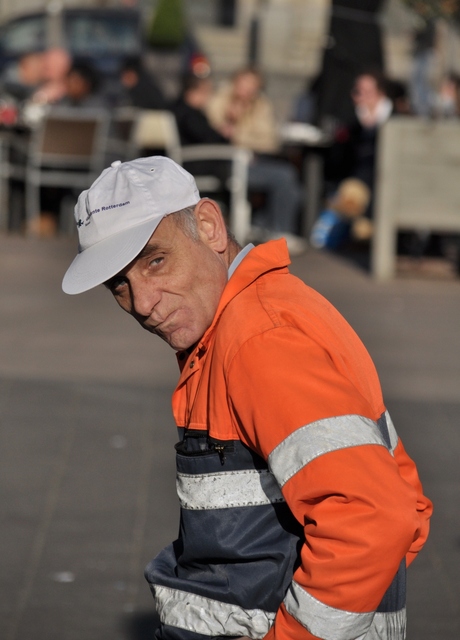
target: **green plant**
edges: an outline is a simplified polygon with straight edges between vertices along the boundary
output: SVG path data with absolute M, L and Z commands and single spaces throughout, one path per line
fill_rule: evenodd
M 182 0 L 160 0 L 153 16 L 148 35 L 149 44 L 153 47 L 166 48 L 178 48 L 183 44 L 186 34 L 186 20 L 184 6 Z

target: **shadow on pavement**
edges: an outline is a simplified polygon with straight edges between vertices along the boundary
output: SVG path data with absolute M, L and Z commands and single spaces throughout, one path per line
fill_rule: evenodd
M 123 619 L 122 624 L 125 636 L 127 640 L 153 640 L 155 631 L 159 624 L 159 615 L 155 612 L 149 611 L 145 611 L 134 614 L 130 614 Z

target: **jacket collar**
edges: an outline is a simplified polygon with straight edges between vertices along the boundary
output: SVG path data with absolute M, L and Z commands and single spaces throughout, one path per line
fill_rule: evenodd
M 213 320 L 210 326 L 197 344 L 184 351 L 180 351 L 176 355 L 181 373 L 181 379 L 190 375 L 197 369 L 196 365 L 201 360 L 201 356 L 205 354 L 215 329 L 223 312 L 229 303 L 240 293 L 249 286 L 261 276 L 270 271 L 285 268 L 291 263 L 285 240 L 280 239 L 267 242 L 251 249 L 238 266 L 228 281 L 224 289 Z M 193 367 L 187 366 L 189 361 L 194 363 Z
M 202 348 L 206 348 L 218 322 L 224 310 L 231 301 L 234 298 L 261 276 L 270 271 L 287 267 L 291 263 L 284 238 L 267 242 L 255 247 L 250 251 L 237 268 L 229 280 L 223 292 L 212 323 L 199 342 L 198 349 Z

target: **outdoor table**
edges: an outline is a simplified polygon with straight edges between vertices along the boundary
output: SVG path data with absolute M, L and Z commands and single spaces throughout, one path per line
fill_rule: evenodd
M 287 122 L 280 127 L 280 134 L 282 143 L 285 148 L 299 148 L 302 155 L 302 181 L 305 187 L 305 202 L 302 214 L 301 225 L 303 235 L 308 238 L 311 230 L 319 212 L 322 195 L 324 179 L 323 175 L 324 159 L 324 153 L 332 144 L 332 137 L 320 129 L 307 123 L 295 122 Z

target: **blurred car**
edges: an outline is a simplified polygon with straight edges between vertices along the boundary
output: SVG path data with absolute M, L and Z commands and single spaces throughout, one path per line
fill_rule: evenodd
M 63 8 L 55 12 L 48 11 L 32 12 L 8 20 L 0 26 L 0 73 L 11 62 L 15 61 L 26 53 L 45 50 L 53 46 L 64 46 L 74 59 L 88 61 L 105 76 L 117 73 L 124 60 L 138 56 L 142 53 L 144 46 L 141 12 L 132 8 L 118 7 L 86 8 Z
M 104 77 L 116 75 L 126 60 L 136 58 L 149 50 L 145 37 L 142 13 L 136 9 L 124 7 L 64 7 L 54 11 L 47 10 L 32 12 L 12 18 L 0 25 L 0 73 L 10 62 L 14 62 L 24 54 L 36 51 L 43 51 L 51 47 L 60 46 L 68 50 L 74 60 L 90 62 Z M 209 61 L 190 31 L 182 45 L 177 51 L 182 59 L 181 72 L 190 71 L 200 76 L 208 75 L 210 70 Z

